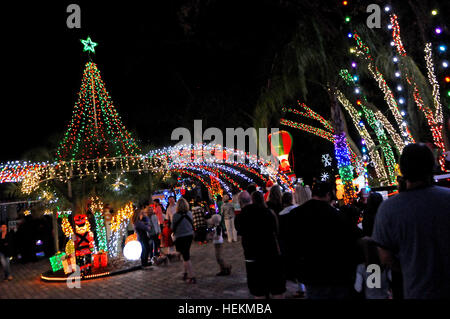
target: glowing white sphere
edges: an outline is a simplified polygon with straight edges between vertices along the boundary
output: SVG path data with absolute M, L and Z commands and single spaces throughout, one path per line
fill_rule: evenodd
M 129 242 L 125 245 L 123 252 L 126 259 L 131 260 L 139 260 L 141 255 L 142 249 L 141 243 L 138 241 L 134 240 Z

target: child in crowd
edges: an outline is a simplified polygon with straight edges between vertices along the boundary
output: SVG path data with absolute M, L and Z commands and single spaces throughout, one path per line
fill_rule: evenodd
M 222 254 L 223 256 L 223 230 L 221 226 L 221 216 L 218 214 L 216 214 L 211 217 L 214 226 L 213 237 L 213 242 L 215 250 L 216 260 L 220 267 L 220 272 L 215 275 L 220 276 L 226 276 L 231 274 L 231 265 L 227 265 L 224 260 Z
M 169 226 L 169 221 L 165 219 L 162 234 L 162 250 L 165 255 L 167 255 L 175 253 L 174 245 L 173 241 L 171 237 L 172 231 Z

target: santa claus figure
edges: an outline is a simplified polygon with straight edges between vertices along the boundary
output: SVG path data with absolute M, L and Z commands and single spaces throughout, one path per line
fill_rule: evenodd
M 82 275 L 86 275 L 91 273 L 91 264 L 92 252 L 94 248 L 94 236 L 90 229 L 90 225 L 87 218 L 86 214 L 79 214 L 74 217 L 75 227 L 75 233 L 74 244 L 75 248 L 76 264 L 80 267 L 80 271 Z

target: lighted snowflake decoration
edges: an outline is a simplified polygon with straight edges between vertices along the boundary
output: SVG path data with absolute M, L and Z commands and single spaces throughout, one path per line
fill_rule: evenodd
M 329 179 L 329 174 L 325 172 L 321 174 L 321 181 L 325 182 L 326 181 Z
M 330 155 L 328 154 L 323 154 L 322 157 L 322 161 L 325 167 L 331 166 L 332 164 L 332 159 Z

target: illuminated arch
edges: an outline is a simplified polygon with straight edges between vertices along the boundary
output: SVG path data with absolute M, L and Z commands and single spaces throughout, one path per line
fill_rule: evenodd
M 239 150 L 227 148 L 220 145 L 210 146 L 202 144 L 194 145 L 180 145 L 154 150 L 145 155 L 104 158 L 73 161 L 64 161 L 48 163 L 9 162 L 5 165 L 0 165 L 0 182 L 22 182 L 22 190 L 28 194 L 39 187 L 40 183 L 51 180 L 67 181 L 74 178 L 82 178 L 86 176 L 98 176 L 121 172 L 166 172 L 176 169 L 183 169 L 187 171 L 198 170 L 197 175 L 215 175 L 218 182 L 222 185 L 229 185 L 236 190 L 243 190 L 250 182 L 262 186 L 269 180 L 276 182 L 285 190 L 293 190 L 293 184 L 286 175 L 279 172 L 272 162 L 257 156 Z

